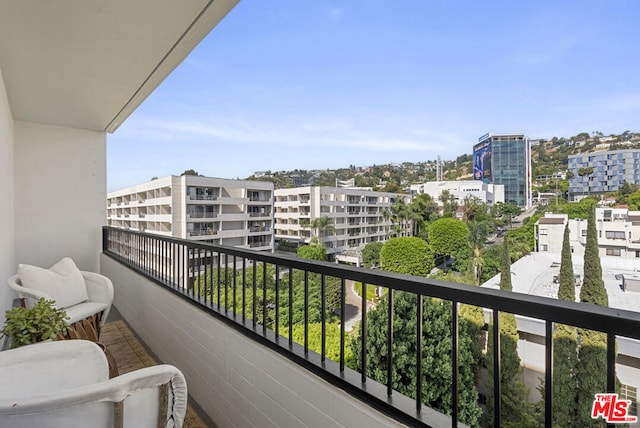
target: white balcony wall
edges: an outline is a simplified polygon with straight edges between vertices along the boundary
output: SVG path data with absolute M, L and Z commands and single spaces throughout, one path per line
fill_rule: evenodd
M 3 282 L 0 286 L 0 325 L 4 325 L 4 312 L 11 307 L 11 302 L 13 297 L 11 292 L 4 282 L 7 278 L 15 273 L 14 240 L 14 151 L 13 121 L 2 74 L 0 69 L 0 237 L 0 278 Z
M 14 121 L 14 143 L 15 262 L 49 267 L 64 256 L 72 257 L 81 270 L 99 271 L 99 254 L 101 247 L 101 226 L 106 224 L 106 133 L 97 131 L 90 131 L 24 122 Z
M 142 339 L 163 362 L 178 366 L 185 375 L 190 394 L 219 427 L 323 427 L 397 427 L 401 425 L 267 348 L 256 343 L 224 324 L 103 254 L 101 260 L 101 273 L 111 278 L 115 288 L 115 306 Z

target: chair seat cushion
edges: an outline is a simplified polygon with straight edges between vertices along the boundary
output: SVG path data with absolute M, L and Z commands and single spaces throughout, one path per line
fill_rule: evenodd
M 65 320 L 68 324 L 72 324 L 76 322 L 84 319 L 92 315 L 105 310 L 109 305 L 105 303 L 91 302 L 85 302 L 69 307 L 65 308 L 65 310 L 69 319 Z
M 49 269 L 46 269 L 35 266 L 20 264 L 18 268 L 18 273 L 22 286 L 43 292 L 51 296 L 56 301 L 56 307 L 63 308 L 68 308 L 85 301 L 89 299 L 86 289 L 86 285 L 81 273 L 71 258 L 67 257 L 61 260 Z

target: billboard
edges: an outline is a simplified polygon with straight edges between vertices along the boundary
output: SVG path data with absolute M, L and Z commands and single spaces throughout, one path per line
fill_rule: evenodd
M 491 168 L 492 164 L 491 142 L 490 140 L 485 140 L 475 145 L 473 149 L 473 176 L 475 180 L 481 180 L 487 183 L 491 183 Z

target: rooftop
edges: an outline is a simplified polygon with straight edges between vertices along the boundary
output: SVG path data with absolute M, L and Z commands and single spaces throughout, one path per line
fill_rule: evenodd
M 557 298 L 559 284 L 554 283 L 554 276 L 559 276 L 561 255 L 546 253 L 532 253 L 513 263 L 511 267 L 513 288 L 514 292 L 546 297 Z M 631 276 L 640 271 L 640 261 L 631 260 L 612 257 L 600 257 L 603 277 L 609 300 L 609 307 L 614 308 L 640 312 L 640 293 L 622 291 L 622 281 L 615 276 L 622 274 Z M 579 257 L 573 257 L 574 272 L 583 278 L 583 259 Z M 500 273 L 482 285 L 490 288 L 499 289 Z M 579 287 L 576 287 L 576 300 L 579 301 Z

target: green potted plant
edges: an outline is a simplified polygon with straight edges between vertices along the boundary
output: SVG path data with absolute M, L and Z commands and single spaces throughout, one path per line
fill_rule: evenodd
M 68 318 L 65 310 L 54 307 L 55 301 L 40 298 L 31 308 L 21 307 L 17 307 L 10 310 L 6 311 L 6 320 L 3 328 L 0 332 L 5 337 L 9 338 L 10 342 L 11 348 L 16 348 L 22 346 L 47 340 L 56 340 L 67 335 L 69 330 L 69 327 L 65 320 Z

